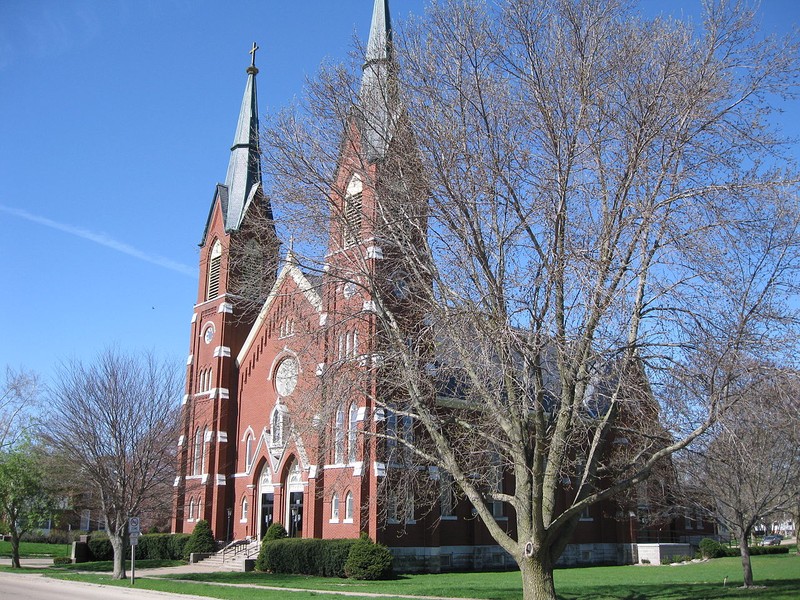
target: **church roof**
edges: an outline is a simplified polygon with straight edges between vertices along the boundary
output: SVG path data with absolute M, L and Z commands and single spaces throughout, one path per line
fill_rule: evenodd
M 397 114 L 393 76 L 394 62 L 392 47 L 392 31 L 388 0 L 375 0 L 370 33 L 366 51 L 366 59 L 363 70 L 359 99 L 360 124 L 364 146 L 368 160 L 373 161 L 384 158 L 393 132 Z
M 220 202 L 225 232 L 238 230 L 247 211 L 261 187 L 261 171 L 259 145 L 259 132 L 256 77 L 258 70 L 255 66 L 255 53 L 259 47 L 253 43 L 251 64 L 246 71 L 248 75 L 238 119 L 225 180 L 224 184 L 217 184 L 215 192 L 215 200 L 218 196 Z M 200 245 L 204 244 L 210 225 L 214 207 L 213 202 Z M 272 219 L 271 207 L 267 201 L 262 200 L 265 204 L 266 214 Z
M 227 205 L 224 212 L 225 226 L 226 231 L 237 230 L 247 209 L 248 200 L 253 194 L 253 189 L 261 184 L 261 171 L 259 153 L 259 131 L 256 80 L 258 70 L 255 66 L 255 53 L 258 48 L 255 42 L 251 51 L 252 57 L 251 64 L 246 71 L 248 75 L 231 152 L 229 163 L 224 185 L 227 189 Z

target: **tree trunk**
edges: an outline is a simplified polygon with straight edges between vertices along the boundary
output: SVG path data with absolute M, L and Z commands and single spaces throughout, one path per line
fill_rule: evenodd
M 744 583 L 744 587 L 751 587 L 753 584 L 753 578 L 750 554 L 749 547 L 747 543 L 747 537 L 745 537 L 740 544 L 741 559 L 743 571 Z
M 113 579 L 125 579 L 126 577 L 124 558 L 125 550 L 122 536 L 109 534 L 109 539 L 112 546 L 114 567 L 113 574 Z
M 11 564 L 12 568 L 21 568 L 19 551 L 20 549 L 20 536 L 14 525 L 10 528 L 11 532 Z
M 523 600 L 557 600 L 554 586 L 553 573 L 553 566 L 548 559 L 543 559 L 539 556 L 535 556 L 528 558 L 523 558 L 520 564 L 520 568 L 522 577 L 523 595 Z

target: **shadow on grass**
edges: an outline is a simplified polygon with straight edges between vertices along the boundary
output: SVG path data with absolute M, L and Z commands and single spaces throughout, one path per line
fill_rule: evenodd
M 797 580 L 765 580 L 756 582 L 756 587 L 746 589 L 733 585 L 724 586 L 716 583 L 636 584 L 605 586 L 597 586 L 588 591 L 575 594 L 567 592 L 557 594 L 560 600 L 686 600 L 697 599 L 707 600 L 740 598 L 744 599 L 757 598 L 784 600 L 795 600 L 798 596 Z
M 114 566 L 112 561 L 99 561 L 94 562 L 60 565 L 56 568 L 63 571 L 98 572 L 113 572 Z M 185 565 L 186 561 L 166 560 L 145 559 L 136 561 L 136 569 L 141 569 L 178 566 Z M 131 565 L 131 561 L 125 560 L 125 569 L 129 572 Z

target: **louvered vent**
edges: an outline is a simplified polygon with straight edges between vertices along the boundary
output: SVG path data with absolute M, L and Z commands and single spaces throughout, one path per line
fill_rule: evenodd
M 362 222 L 362 196 L 360 193 L 356 195 L 347 197 L 345 203 L 344 246 L 351 246 L 359 242 Z

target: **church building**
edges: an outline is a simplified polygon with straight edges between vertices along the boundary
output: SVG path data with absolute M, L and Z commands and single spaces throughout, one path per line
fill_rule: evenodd
M 217 540 L 261 539 L 271 523 L 280 523 L 294 537 L 353 538 L 363 533 L 391 548 L 401 569 L 496 568 L 515 564 L 495 543 L 465 500 L 459 501 L 444 479 L 431 472 L 431 486 L 441 490 L 441 499 L 433 509 L 415 510 L 413 498 L 398 499 L 382 492 L 381 484 L 393 466 L 380 458 L 387 439 L 365 433 L 408 426 L 372 404 L 371 399 L 382 393 L 373 375 L 381 339 L 367 291 L 345 281 L 348 262 L 357 260 L 367 268 L 388 273 L 398 270 L 403 250 L 380 244 L 380 232 L 375 230 L 375 186 L 364 183 L 379 181 L 392 152 L 397 118 L 385 104 L 393 63 L 388 0 L 375 0 L 359 99 L 363 105 L 350 122 L 352 144 L 343 144 L 332 189 L 343 190 L 331 218 L 325 270 L 310 272 L 299 264 L 290 248 L 282 251 L 274 228 L 272 207 L 262 188 L 254 44 L 225 181 L 215 187 L 200 247 L 199 286 L 191 322 L 181 434 L 178 444 L 178 476 L 175 480 L 172 531 L 191 532 L 199 519 L 208 521 Z M 565 555 L 566 562 L 630 562 L 636 533 L 630 520 L 610 518 L 605 507 L 597 505 L 585 514 Z M 265 259 L 259 263 L 268 293 L 262 305 L 253 309 L 241 302 L 234 285 L 244 269 L 232 259 L 233 248 L 243 247 L 256 227 L 262 248 L 267 248 Z M 321 382 L 331 364 L 350 360 L 353 369 L 367 373 L 334 408 L 325 410 L 320 398 Z M 497 504 L 496 519 L 513 527 L 502 503 Z

